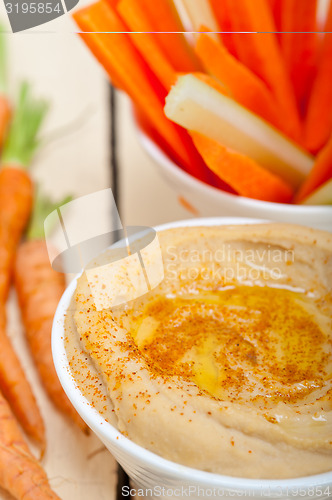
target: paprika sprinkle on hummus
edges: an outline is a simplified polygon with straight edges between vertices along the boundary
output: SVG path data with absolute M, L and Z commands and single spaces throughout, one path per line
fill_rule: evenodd
M 280 223 L 242 226 L 183 227 L 158 232 L 164 267 L 164 280 L 153 289 L 133 300 L 113 308 L 100 310 L 95 305 L 86 273 L 79 278 L 72 308 L 67 312 L 74 328 L 67 330 L 67 343 L 73 363 L 78 351 L 87 359 L 86 368 L 72 369 L 81 389 L 98 411 L 107 410 L 107 419 L 134 442 L 170 460 L 202 470 L 239 477 L 274 479 L 304 476 L 332 470 L 332 234 Z M 104 264 L 107 253 L 101 257 Z

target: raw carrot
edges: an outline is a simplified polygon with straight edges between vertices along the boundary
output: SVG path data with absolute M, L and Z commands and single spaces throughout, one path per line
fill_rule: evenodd
M 325 183 L 332 178 L 332 134 L 330 139 L 326 145 L 320 152 L 316 158 L 315 162 L 311 171 L 305 181 L 304 181 L 296 195 L 295 200 L 298 203 L 306 198 L 315 190 L 321 185 Z
M 146 14 L 150 27 L 153 27 L 153 31 L 158 32 L 168 32 L 167 35 L 173 32 L 175 33 L 184 31 L 184 29 L 177 11 L 175 6 L 173 0 L 158 0 L 157 9 L 151 0 L 137 0 L 141 8 Z
M 0 172 L 0 225 L 3 236 L 8 238 L 3 242 L 7 251 L 11 252 L 12 261 L 15 249 L 22 235 L 24 229 L 29 219 L 32 207 L 33 187 L 28 171 L 32 158 L 39 145 L 38 133 L 48 107 L 44 101 L 32 99 L 31 90 L 27 83 L 23 83 L 21 87 L 18 102 L 9 134 L 5 143 L 2 158 L 2 166 Z M 1 267 L 0 278 L 0 301 L 6 301 L 9 289 L 12 266 L 9 266 L 7 274 Z M 5 251 L 2 246 L 3 255 Z
M 146 31 L 147 25 L 145 21 L 145 13 L 142 9 L 140 3 L 135 0 L 120 0 L 117 6 L 117 9 L 123 19 L 132 32 L 140 32 L 140 33 L 132 33 L 129 35 L 133 43 L 142 56 L 165 88 L 167 91 L 175 83 L 176 77 L 176 71 L 169 62 L 156 42 L 155 36 L 151 33 L 141 33 Z
M 232 5 L 231 14 L 235 29 L 239 32 L 250 32 L 248 33 L 236 33 L 235 37 L 238 55 L 241 61 L 267 84 L 275 96 L 280 110 L 280 115 L 285 122 L 288 121 L 292 136 L 296 141 L 300 141 L 301 135 L 301 125 L 294 92 L 282 56 L 280 47 L 275 33 L 276 29 L 273 20 L 272 14 L 267 0 L 237 0 L 230 5 Z
M 63 390 L 56 373 L 52 358 L 51 341 L 52 322 L 57 306 L 66 286 L 64 274 L 55 271 L 51 267 L 44 237 L 42 225 L 46 216 L 59 206 L 59 204 L 55 205 L 45 198 L 38 195 L 35 204 L 33 215 L 28 234 L 28 240 L 20 245 L 16 257 L 14 276 L 16 289 L 27 339 L 34 362 L 37 368 L 42 382 L 48 395 L 58 409 L 66 415 L 83 430 L 87 431 L 86 425 L 71 404 Z M 67 197 L 60 204 L 66 203 L 71 199 Z
M 43 453 L 45 446 L 45 431 L 43 421 L 38 408 L 36 401 L 17 356 L 6 333 L 6 314 L 4 305 L 0 305 L 0 384 L 1 390 L 6 398 L 18 420 L 27 434 L 39 444 Z
M 0 171 L 0 250 L 1 254 L 0 265 L 0 301 L 3 305 L 7 299 L 10 285 L 16 245 L 17 246 L 30 216 L 32 206 L 33 194 L 33 188 L 31 180 L 27 172 L 25 170 L 8 165 L 2 167 Z
M 154 38 L 157 43 L 169 62 L 176 71 L 190 72 L 199 69 L 199 65 L 192 50 L 183 34 L 184 29 L 172 0 L 158 0 L 158 7 L 150 0 L 137 0 L 136 3 L 142 13 L 138 21 L 140 28 L 132 31 L 154 32 Z
M 16 422 L 6 401 L 0 392 L 0 486 L 6 490 L 18 500 L 42 500 L 51 499 L 55 500 L 60 498 L 51 489 L 45 472 L 38 461 L 34 457 L 31 453 Z
M 196 45 L 196 51 L 207 71 L 218 79 L 229 89 L 231 96 L 241 104 L 262 117 L 280 129 L 286 132 L 287 127 L 281 119 L 273 96 L 264 83 L 260 79 L 238 60 L 232 56 L 222 44 L 215 41 L 208 34 L 201 34 Z
M 163 101 L 156 93 L 154 88 L 149 79 L 144 62 L 133 46 L 128 36 L 122 33 L 124 26 L 119 18 L 104 0 L 100 1 L 76 12 L 73 17 L 81 29 L 93 33 L 82 33 L 81 36 L 110 76 L 111 80 L 115 77 L 116 81 L 120 83 L 121 87 L 131 98 L 136 108 L 144 114 L 157 134 L 167 146 L 166 151 L 174 160 L 188 172 L 204 181 L 208 181 L 207 169 L 202 168 L 202 163 L 197 159 L 197 155 L 190 139 L 184 131 L 177 127 L 166 118 L 163 109 Z M 112 34 L 103 34 L 108 31 L 116 32 Z
M 317 0 L 288 0 L 283 2 L 281 14 L 281 31 L 280 40 L 283 57 L 295 91 L 299 109 L 302 115 L 313 79 L 317 55 L 318 43 L 316 18 L 317 10 Z
M 328 140 L 332 131 L 332 39 L 332 3 L 331 1 L 325 28 L 325 33 L 323 43 L 322 52 L 317 70 L 317 73 L 312 86 L 312 90 L 310 95 L 305 123 L 305 143 L 308 149 L 312 152 L 318 152 Z
M 6 334 L 5 325 L 5 304 L 7 297 L 14 264 L 15 252 L 29 218 L 32 206 L 33 189 L 31 180 L 26 170 L 39 143 L 37 135 L 46 111 L 46 103 L 32 99 L 29 86 L 24 83 L 21 88 L 19 101 L 3 152 L 3 160 L 4 164 L 0 172 L 0 305 L 1 312 L 0 349 L 0 388 L 26 432 L 43 446 L 45 441 L 43 422 L 36 403 L 35 399 L 16 354 L 13 349 Z
M 282 8 L 284 0 L 269 0 L 269 3 L 273 18 L 276 30 L 277 38 L 280 39 L 281 23 Z
M 199 152 L 210 169 L 224 181 L 240 194 L 240 195 L 265 201 L 285 203 L 290 202 L 293 194 L 291 187 L 282 179 L 266 170 L 249 157 L 226 148 L 219 143 L 207 137 L 195 132 L 191 132 L 192 139 Z
M 229 10 L 229 6 L 227 1 L 214 0 L 209 0 L 221 32 L 221 37 L 224 44 L 227 49 L 233 56 L 237 56 L 236 45 L 233 32 L 234 28 L 230 14 Z
M 2 148 L 6 135 L 11 117 L 11 108 L 7 93 L 7 76 L 6 65 L 7 57 L 6 59 L 5 37 L 3 32 L 3 28 L 0 24 L 0 148 Z

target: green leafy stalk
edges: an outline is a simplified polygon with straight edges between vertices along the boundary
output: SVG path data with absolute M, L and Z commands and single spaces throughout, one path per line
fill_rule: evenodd
M 71 201 L 73 197 L 68 195 L 58 202 L 55 202 L 45 195 L 41 194 L 40 190 L 37 189 L 32 215 L 29 224 L 27 232 L 27 240 L 44 239 L 44 222 L 46 218 L 50 213 L 59 208 L 63 205 Z
M 29 167 L 34 154 L 40 145 L 39 132 L 49 106 L 45 100 L 35 99 L 31 94 L 31 87 L 28 82 L 23 82 L 21 85 L 17 104 L 11 126 L 4 147 L 2 160 L 3 164 L 17 164 L 24 168 Z
M 6 44 L 4 31 L 5 31 L 4 25 L 0 24 L 0 94 L 5 94 L 7 90 L 7 57 Z

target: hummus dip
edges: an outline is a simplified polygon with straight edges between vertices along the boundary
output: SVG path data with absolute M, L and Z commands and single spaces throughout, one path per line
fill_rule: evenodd
M 89 364 L 98 375 L 98 382 L 105 388 L 104 402 L 121 432 L 138 444 L 170 460 L 205 471 L 247 478 L 283 478 L 304 476 L 332 470 L 332 328 L 332 235 L 298 226 L 274 224 L 177 228 L 158 232 L 163 257 L 165 278 L 155 289 L 125 305 L 97 312 L 85 273 L 79 278 L 73 304 L 72 316 L 80 344 Z

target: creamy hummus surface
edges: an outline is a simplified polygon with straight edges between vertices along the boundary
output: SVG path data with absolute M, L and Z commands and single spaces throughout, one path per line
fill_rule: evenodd
M 232 476 L 256 478 L 283 478 L 304 476 L 332 470 L 332 327 L 332 235 L 298 226 L 275 224 L 244 226 L 180 228 L 158 232 L 162 252 L 165 276 L 161 284 L 143 296 L 125 305 L 102 311 L 96 311 L 86 275 L 79 278 L 73 304 L 74 332 L 87 359 L 86 374 L 90 366 L 103 389 L 104 404 L 121 432 L 140 445 L 166 458 L 198 469 Z

